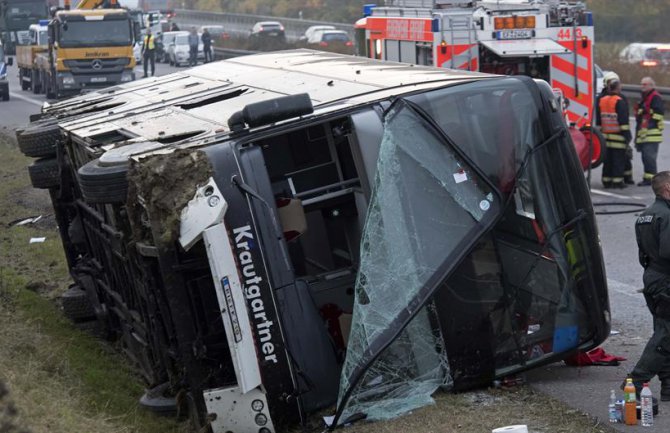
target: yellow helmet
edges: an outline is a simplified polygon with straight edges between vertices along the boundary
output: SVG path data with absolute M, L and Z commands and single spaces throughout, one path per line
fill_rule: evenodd
M 620 81 L 618 74 L 612 71 L 609 71 L 603 74 L 603 86 L 607 86 L 609 81 L 614 80 Z

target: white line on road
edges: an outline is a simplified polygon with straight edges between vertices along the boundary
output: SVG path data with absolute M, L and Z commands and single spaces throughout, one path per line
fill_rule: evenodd
M 42 108 L 43 102 L 32 98 L 17 94 L 18 93 L 10 93 L 11 97 L 25 101 L 36 105 Z
M 608 192 L 597 189 L 592 188 L 591 191 L 592 193 L 619 199 L 627 199 L 644 200 L 648 199 L 646 197 L 634 196 L 629 196 Z

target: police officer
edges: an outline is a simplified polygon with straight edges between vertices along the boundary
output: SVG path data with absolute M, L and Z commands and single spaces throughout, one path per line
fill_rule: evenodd
M 144 38 L 143 49 L 143 62 L 144 78 L 148 77 L 147 76 L 148 68 L 149 61 L 151 64 L 151 76 L 154 76 L 155 70 L 155 38 L 150 29 L 147 29 L 147 32 Z
M 651 178 L 651 185 L 656 197 L 655 202 L 639 215 L 635 224 L 636 237 L 639 249 L 639 260 L 644 269 L 643 279 L 644 285 L 643 293 L 648 307 L 653 317 L 653 333 L 631 375 L 638 392 L 642 388 L 643 383 L 658 375 L 662 385 L 661 392 L 661 400 L 670 402 L 670 171 L 662 171 Z
M 607 150 L 604 159 L 602 175 L 602 180 L 604 188 L 625 188 L 624 179 L 628 157 L 628 144 L 632 138 L 628 118 L 628 105 L 625 99 L 621 97 L 621 83 L 615 79 L 608 81 L 607 94 L 599 98 L 596 117 L 606 141 Z
M 637 106 L 636 115 L 636 135 L 635 148 L 641 153 L 644 169 L 643 180 L 637 186 L 646 186 L 651 185 L 651 180 L 656 173 L 657 169 L 656 159 L 658 154 L 659 145 L 663 139 L 662 134 L 664 123 L 664 104 L 662 98 L 655 88 L 655 81 L 650 77 L 645 77 L 641 80 L 642 94 L 642 99 Z

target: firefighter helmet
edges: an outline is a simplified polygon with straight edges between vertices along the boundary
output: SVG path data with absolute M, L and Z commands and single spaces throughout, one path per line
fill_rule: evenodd
M 606 88 L 608 86 L 608 82 L 612 81 L 613 80 L 620 81 L 618 74 L 612 71 L 607 71 L 603 76 L 603 84 Z

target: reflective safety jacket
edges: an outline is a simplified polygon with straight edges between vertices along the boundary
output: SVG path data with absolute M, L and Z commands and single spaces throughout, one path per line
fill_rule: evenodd
M 642 212 L 636 219 L 635 228 L 636 238 L 639 249 L 639 259 L 642 266 L 670 276 L 670 203 L 666 200 L 657 196 L 655 202 Z
M 636 144 L 651 143 L 659 143 L 663 141 L 662 133 L 664 125 L 664 104 L 659 93 L 654 89 L 646 94 L 638 105 L 636 116 Z
M 155 38 L 153 34 L 151 35 L 146 35 L 144 39 L 144 49 L 147 50 L 154 50 L 155 48 Z
M 598 102 L 597 111 L 597 121 L 606 140 L 606 147 L 624 149 L 628 147 L 628 144 L 632 137 L 631 135 L 628 117 L 628 106 L 626 101 L 620 95 L 610 95 L 608 94 L 601 97 Z

